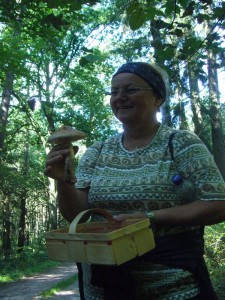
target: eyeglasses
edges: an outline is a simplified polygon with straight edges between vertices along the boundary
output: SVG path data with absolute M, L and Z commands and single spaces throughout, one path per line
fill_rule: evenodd
M 128 87 L 124 89 L 113 89 L 109 88 L 109 89 L 105 91 L 105 95 L 110 95 L 108 96 L 114 97 L 118 96 L 118 95 L 121 91 L 126 95 L 133 95 L 140 92 L 140 91 L 145 90 L 153 90 L 153 88 L 149 87 L 141 87 L 131 86 L 133 87 Z

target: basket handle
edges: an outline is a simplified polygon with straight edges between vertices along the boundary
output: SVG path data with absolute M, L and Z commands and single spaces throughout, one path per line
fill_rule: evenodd
M 87 214 L 90 214 L 90 212 L 97 212 L 103 215 L 107 219 L 109 223 L 115 223 L 117 222 L 110 213 L 103 209 L 98 208 L 94 208 L 92 209 L 86 210 L 79 213 L 74 219 L 70 225 L 69 229 L 69 233 L 72 234 L 76 233 L 76 229 L 77 225 L 81 219 L 81 218 Z

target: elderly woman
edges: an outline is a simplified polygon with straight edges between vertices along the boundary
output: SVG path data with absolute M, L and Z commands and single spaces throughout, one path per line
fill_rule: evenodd
M 177 131 L 159 123 L 156 116 L 167 95 L 167 79 L 163 71 L 154 65 L 140 62 L 131 62 L 121 66 L 113 76 L 109 93 L 111 107 L 115 117 L 123 124 L 123 133 L 110 137 L 104 142 L 97 142 L 88 149 L 79 162 L 76 185 L 71 185 L 65 182 L 63 176 L 63 165 L 69 150 L 51 150 L 47 158 L 45 174 L 57 180 L 59 208 L 63 216 L 70 222 L 80 212 L 87 209 L 97 207 L 103 208 L 111 212 L 118 221 L 130 218 L 150 218 L 153 227 L 156 244 L 156 248 L 148 253 L 119 267 L 104 267 L 82 264 L 84 300 L 97 299 L 141 299 L 216 299 L 208 274 L 203 257 L 204 251 L 203 232 L 204 226 L 221 222 L 225 219 L 225 184 L 211 154 L 201 140 L 192 132 L 181 130 Z

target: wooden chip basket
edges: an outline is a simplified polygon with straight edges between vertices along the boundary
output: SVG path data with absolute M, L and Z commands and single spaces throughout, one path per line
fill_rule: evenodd
M 119 265 L 137 256 L 142 255 L 155 247 L 155 244 L 152 230 L 150 228 L 150 221 L 147 219 L 128 219 L 122 222 L 116 222 L 108 212 L 98 208 L 84 211 L 77 215 L 71 224 L 69 228 L 64 228 L 43 233 L 46 240 L 47 251 L 50 259 L 62 261 L 81 262 L 85 262 L 97 264 L 112 265 Z M 106 217 L 106 221 L 100 222 L 87 222 L 78 224 L 82 217 L 91 213 L 96 212 Z

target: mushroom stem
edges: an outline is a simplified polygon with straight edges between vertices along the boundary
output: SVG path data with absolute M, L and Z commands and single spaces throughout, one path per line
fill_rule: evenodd
M 69 155 L 66 157 L 65 162 L 65 181 L 71 184 L 77 183 L 76 182 L 76 178 L 74 172 L 75 174 L 75 160 L 73 147 L 72 143 L 70 143 L 69 150 Z

